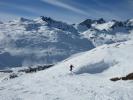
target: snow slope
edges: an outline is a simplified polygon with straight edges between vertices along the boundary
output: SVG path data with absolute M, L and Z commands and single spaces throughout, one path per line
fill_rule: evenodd
M 110 22 L 105 23 L 101 24 L 93 24 L 93 28 L 94 27 L 99 30 L 110 30 L 111 28 L 115 23 L 110 21 Z
M 133 81 L 123 81 L 113 82 L 109 80 L 111 78 L 117 76 L 121 76 L 126 75 L 133 71 L 133 61 L 132 63 L 133 55 L 132 51 L 133 49 L 133 41 L 126 41 L 128 42 L 123 42 L 109 45 L 105 45 L 101 46 L 89 51 L 76 54 L 65 60 L 57 64 L 53 67 L 46 70 L 35 73 L 29 74 L 24 75 L 14 79 L 8 80 L 4 80 L 0 82 L 0 100 L 53 100 L 132 100 L 133 98 L 133 94 L 132 96 L 133 90 Z M 71 63 L 75 66 L 73 72 L 74 73 L 69 72 L 69 67 Z
M 132 22 L 133 24 L 132 20 L 122 21 L 118 21 L 114 20 L 106 22 L 106 21 L 101 22 L 103 23 L 99 23 L 99 20 L 94 21 L 92 20 L 90 21 L 94 23 L 86 22 L 87 23 L 83 22 L 76 26 L 79 26 L 75 28 L 77 28 L 77 29 L 80 33 L 83 38 L 86 38 L 92 42 L 96 47 L 104 44 L 109 44 L 119 42 L 130 40 L 131 35 L 132 35 L 133 26 Z M 88 25 L 91 27 L 87 28 Z M 82 28 L 82 27 L 86 27 L 86 28 Z M 82 30 L 83 29 L 85 30 Z

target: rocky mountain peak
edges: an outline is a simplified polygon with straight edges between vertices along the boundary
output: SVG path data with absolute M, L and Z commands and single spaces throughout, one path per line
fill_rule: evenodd
M 99 18 L 101 19 L 94 20 L 90 19 L 86 19 L 86 20 L 80 23 L 80 25 L 87 26 L 89 28 L 91 28 L 92 24 L 95 24 L 93 23 L 98 24 L 102 24 L 106 22 L 103 18 Z

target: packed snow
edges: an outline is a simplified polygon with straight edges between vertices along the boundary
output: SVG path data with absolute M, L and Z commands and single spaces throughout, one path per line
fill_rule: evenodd
M 132 63 L 133 55 L 132 51 L 133 49 L 133 41 L 128 41 L 126 42 L 122 42 L 109 45 L 104 45 L 96 48 L 89 51 L 73 55 L 67 59 L 46 70 L 35 73 L 27 74 L 25 74 L 19 77 L 13 79 L 7 80 L 1 80 L 0 85 L 0 100 L 54 100 L 132 100 L 133 98 L 133 94 L 132 96 L 133 90 L 133 81 L 122 81 L 122 80 L 115 82 L 110 81 L 110 78 L 118 76 L 123 76 L 128 74 L 132 72 L 133 70 L 133 61 Z M 74 65 L 73 72 L 69 72 L 69 67 L 72 63 L 73 67 Z

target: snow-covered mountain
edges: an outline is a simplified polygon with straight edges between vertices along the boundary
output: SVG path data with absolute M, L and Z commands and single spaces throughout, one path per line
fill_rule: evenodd
M 5 70 L 6 73 L 0 72 L 0 100 L 65 100 L 133 100 L 133 89 L 132 80 L 125 81 L 121 80 L 114 82 L 109 79 L 116 77 L 124 77 L 133 72 L 132 62 L 133 58 L 133 21 L 132 19 L 125 21 L 118 21 L 114 20 L 110 21 L 105 21 L 104 19 L 100 19 L 96 20 L 88 19 L 78 24 L 69 25 L 69 24 L 51 19 L 51 18 L 41 16 L 41 18 L 34 19 L 30 19 L 20 18 L 19 19 L 7 22 L 0 22 L 0 68 L 11 67 L 26 66 L 24 67 L 16 68 L 12 68 L 13 72 L 9 73 L 11 70 Z M 55 65 L 49 66 L 38 66 L 38 64 L 45 64 L 48 63 L 55 63 Z M 72 73 L 70 70 L 70 65 L 74 65 Z M 21 70 L 28 70 L 28 73 L 24 72 Z M 38 73 L 37 71 L 33 69 L 38 69 Z M 33 73 L 29 72 L 33 70 Z M 34 68 L 31 67 L 33 64 Z
M 81 36 L 88 39 L 88 40 L 92 41 L 92 42 L 95 46 L 99 46 L 104 44 L 108 44 L 124 41 L 131 39 L 132 35 L 133 26 L 133 22 L 132 20 L 122 21 L 118 21 L 114 20 L 110 21 L 105 21 L 105 20 L 101 18 L 102 19 L 96 20 L 88 19 L 75 26 L 77 30 L 81 33 Z
M 80 35 L 74 27 L 65 23 L 53 20 L 53 19 L 46 17 L 43 17 L 35 19 L 32 20 L 23 18 L 19 18 L 19 19 L 3 23 L 0 24 L 0 68 L 3 67 L 16 67 L 24 65 L 25 66 L 37 64 L 50 63 L 54 63 L 62 60 L 68 57 L 72 54 L 80 52 L 89 50 L 93 48 L 94 48 L 93 44 L 85 38 L 81 38 Z
M 133 81 L 123 81 L 121 80 L 117 82 L 113 82 L 109 79 L 113 77 L 118 77 L 124 76 L 130 73 L 132 73 L 133 69 L 133 61 L 132 63 L 133 57 L 133 52 L 132 54 L 133 46 L 133 42 L 132 40 L 130 41 L 117 43 L 109 45 L 104 45 L 91 50 L 86 52 L 84 52 L 74 55 L 67 59 L 46 70 L 35 73 L 27 74 L 21 76 L 13 79 L 8 80 L 4 80 L 0 82 L 0 100 L 37 100 L 35 99 L 42 100 L 132 100 L 133 98 L 133 94 L 132 96 L 133 90 Z M 69 67 L 71 64 L 74 66 L 72 74 L 69 70 Z
M 106 21 L 102 18 L 97 20 L 88 19 L 78 24 L 72 25 L 59 21 L 57 21 L 51 18 L 47 17 L 41 16 L 41 18 L 32 19 L 20 18 L 12 21 L 6 22 L 0 22 L 0 69 L 2 68 L 9 67 L 28 66 L 38 64 L 55 63 L 65 59 L 66 58 L 73 54 L 89 50 L 101 45 L 105 44 L 109 44 L 119 42 L 130 40 L 133 36 L 133 21 L 132 19 L 125 21 L 118 21 L 114 20 L 110 21 Z

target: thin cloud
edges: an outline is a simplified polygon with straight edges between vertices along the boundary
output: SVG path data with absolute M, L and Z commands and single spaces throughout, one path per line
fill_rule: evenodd
M 131 0 L 127 0 L 128 6 L 129 4 L 128 8 L 132 9 L 131 6 L 133 6 L 133 1 Z
M 64 8 L 68 10 L 70 10 L 77 13 L 88 16 L 88 13 L 82 10 L 72 6 L 64 3 L 57 0 L 42 0 L 43 2 L 48 3 L 52 5 Z

